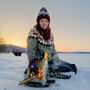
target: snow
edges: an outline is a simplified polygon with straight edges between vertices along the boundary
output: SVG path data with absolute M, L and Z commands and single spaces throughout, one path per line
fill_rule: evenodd
M 0 90 L 40 90 L 38 89 L 47 90 L 90 90 L 90 85 L 89 87 L 90 83 L 90 54 L 66 54 L 60 53 L 58 54 L 60 58 L 61 59 L 65 61 L 67 61 L 71 63 L 73 63 L 77 65 L 78 71 L 76 75 L 73 73 L 68 73 L 73 75 L 72 76 L 71 79 L 63 80 L 65 79 L 56 79 L 56 83 L 52 84 L 51 85 L 50 87 L 46 88 L 38 88 L 23 86 L 25 85 L 19 86 L 18 83 L 22 80 L 23 80 L 24 75 L 23 73 L 26 68 L 27 68 L 28 62 L 27 57 L 25 53 L 23 53 L 21 57 L 19 56 L 14 56 L 13 53 L 3 53 L 5 54 L 0 54 Z

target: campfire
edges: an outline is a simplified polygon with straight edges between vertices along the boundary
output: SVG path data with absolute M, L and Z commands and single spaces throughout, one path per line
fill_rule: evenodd
M 42 76 L 42 68 L 40 66 L 38 69 L 38 73 L 36 77 L 37 78 L 41 78 Z M 47 60 L 48 55 L 47 52 L 44 52 L 44 60 Z

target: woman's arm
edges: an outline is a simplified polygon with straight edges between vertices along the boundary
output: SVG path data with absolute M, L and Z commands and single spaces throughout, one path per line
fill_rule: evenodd
M 60 60 L 55 48 L 55 45 L 53 44 L 52 57 L 52 61 L 54 65 L 58 65 L 60 62 Z
M 35 33 L 35 31 L 31 30 L 27 39 L 27 50 L 28 60 L 36 58 L 36 54 L 35 56 L 36 51 L 37 41 L 37 35 L 33 33 Z
M 54 37 L 52 33 L 51 32 L 51 37 L 53 42 L 52 49 L 52 58 L 51 59 L 54 65 L 57 65 L 61 63 L 63 61 L 61 60 L 60 59 L 56 51 L 54 41 Z

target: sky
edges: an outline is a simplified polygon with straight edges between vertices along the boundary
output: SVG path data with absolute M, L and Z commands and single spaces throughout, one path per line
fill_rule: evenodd
M 72 51 L 90 51 L 90 0 L 0 0 L 0 38 L 2 38 L 4 39 L 6 44 L 12 44 L 24 47 L 28 46 L 27 45 L 27 38 L 31 28 L 36 24 L 36 21 L 37 15 L 41 7 L 46 7 L 49 13 L 51 19 L 50 22 L 50 26 L 52 30 L 53 36 L 54 34 L 54 39 L 55 47 L 57 51 L 67 51 L 65 52 Z

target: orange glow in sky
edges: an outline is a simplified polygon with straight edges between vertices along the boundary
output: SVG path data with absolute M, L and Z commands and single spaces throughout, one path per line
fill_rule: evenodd
M 50 24 L 52 31 L 52 32 L 54 36 L 54 42 L 56 47 L 55 47 L 57 51 L 90 51 L 90 4 L 89 6 L 90 2 L 89 0 L 83 0 L 81 1 L 77 0 L 73 0 L 70 2 L 62 0 L 53 0 L 52 2 L 49 0 L 26 0 L 21 2 L 21 0 L 14 0 L 16 1 L 8 0 L 2 0 L 2 2 L 0 2 L 0 37 L 3 37 L 5 41 L 6 44 L 13 44 L 19 46 L 26 47 L 27 45 L 27 38 L 30 30 L 36 23 L 36 19 L 39 11 L 41 7 L 45 6 L 47 9 L 49 13 L 51 19 L 50 20 Z M 46 1 L 45 2 L 45 3 L 42 2 Z

